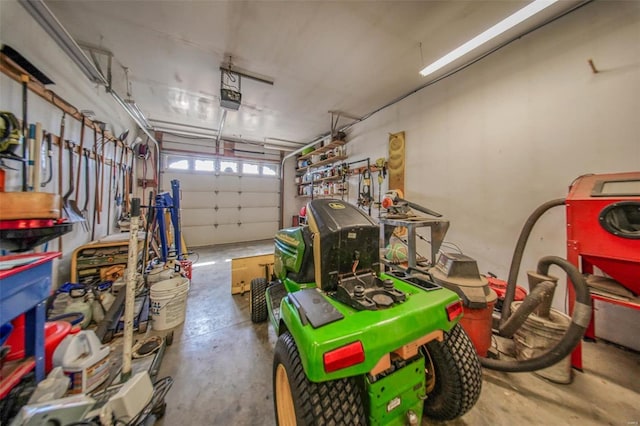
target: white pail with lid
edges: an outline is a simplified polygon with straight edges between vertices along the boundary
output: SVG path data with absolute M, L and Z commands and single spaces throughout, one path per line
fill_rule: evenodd
M 174 278 L 162 281 L 152 285 L 150 289 L 150 310 L 153 321 L 153 329 L 158 330 L 166 330 L 178 326 L 184 321 L 186 312 L 186 302 L 190 285 L 189 279 L 180 276 Z

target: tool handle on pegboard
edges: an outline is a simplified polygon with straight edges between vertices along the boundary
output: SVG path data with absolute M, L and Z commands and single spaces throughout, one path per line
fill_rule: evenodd
M 135 216 L 139 218 L 141 209 L 140 199 L 138 198 L 133 198 L 131 202 L 131 216 Z

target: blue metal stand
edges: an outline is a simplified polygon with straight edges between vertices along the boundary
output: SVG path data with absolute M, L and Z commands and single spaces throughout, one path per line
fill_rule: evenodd
M 24 313 L 25 317 L 25 356 L 35 356 L 35 365 L 36 381 L 42 381 L 45 376 L 45 356 L 44 349 L 45 333 L 46 301 L 51 291 L 52 260 L 62 255 L 58 252 L 51 253 L 19 255 L 0 257 L 0 269 L 16 263 L 21 265 L 12 268 L 0 270 L 0 325 L 5 323 Z M 11 379 L 6 377 L 0 384 L 4 385 L 3 381 Z
M 180 225 L 180 188 L 178 180 L 171 180 L 172 196 L 167 192 L 157 194 L 155 198 L 156 219 L 159 227 L 161 248 L 161 257 L 163 262 L 166 262 L 169 254 L 168 242 L 166 236 L 167 226 L 164 215 L 164 209 L 168 209 L 171 217 L 171 221 L 174 231 L 174 241 L 176 254 L 176 258 L 180 260 L 182 256 L 182 241 Z

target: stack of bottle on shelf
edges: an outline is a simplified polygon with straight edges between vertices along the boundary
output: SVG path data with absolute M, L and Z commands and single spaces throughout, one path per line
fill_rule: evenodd
M 300 177 L 295 182 L 301 185 L 298 188 L 298 195 L 302 196 L 335 195 L 340 196 L 347 193 L 348 189 L 348 183 L 341 180 L 329 180 L 323 181 L 321 180 L 334 177 L 337 179 L 340 177 L 337 167 L 320 172 L 308 173 Z
M 335 157 L 341 157 L 346 155 L 346 148 L 344 145 L 340 145 L 333 148 L 323 153 L 314 154 L 307 158 L 299 159 L 297 165 L 298 169 L 306 167 L 313 166 L 313 165 Z

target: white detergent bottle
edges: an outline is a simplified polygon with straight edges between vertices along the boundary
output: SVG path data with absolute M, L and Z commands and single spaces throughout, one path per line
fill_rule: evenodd
M 110 347 L 107 345 L 103 346 L 93 330 L 88 330 L 78 331 L 74 333 L 72 329 L 72 334 L 67 335 L 53 353 L 53 367 L 62 367 L 64 374 L 70 377 L 69 394 L 74 394 L 90 392 L 100 385 L 108 378 L 109 372 L 109 357 Z

